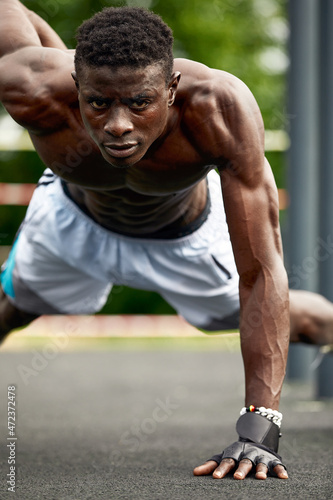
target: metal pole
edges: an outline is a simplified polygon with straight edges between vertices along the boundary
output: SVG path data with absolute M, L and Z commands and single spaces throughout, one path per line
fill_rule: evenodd
M 288 241 L 289 247 L 287 263 L 291 288 L 316 291 L 318 287 L 318 265 L 312 262 L 318 233 L 318 167 L 319 161 L 318 128 L 318 19 L 319 2 L 315 0 L 289 0 L 290 37 L 290 67 L 288 87 L 288 112 L 290 119 L 290 128 L 291 146 L 288 157 L 288 191 L 290 196 L 289 219 L 289 232 Z M 287 370 L 288 379 L 307 380 L 314 378 L 310 368 L 310 364 L 315 356 L 315 350 L 306 346 L 291 345 Z
M 333 27 L 333 0 L 320 0 L 320 32 L 321 36 L 320 79 L 320 150 L 321 154 L 320 159 L 320 237 L 318 241 L 319 281 L 319 290 L 328 300 L 333 301 Z M 316 392 L 318 398 L 333 397 L 333 354 L 326 354 L 319 366 Z

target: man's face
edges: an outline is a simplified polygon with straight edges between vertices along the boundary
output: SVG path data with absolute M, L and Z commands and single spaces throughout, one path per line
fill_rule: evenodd
M 115 69 L 106 66 L 98 67 L 84 66 L 80 71 L 79 77 L 76 81 L 79 88 L 79 98 L 80 110 L 84 124 L 88 132 L 99 148 L 105 160 L 115 167 L 122 168 L 131 166 L 141 160 L 149 148 L 167 129 L 168 109 L 174 100 L 177 83 L 166 85 L 164 73 L 159 65 L 151 65 L 144 68 L 136 69 L 125 67 Z M 178 82 L 179 77 L 172 79 Z

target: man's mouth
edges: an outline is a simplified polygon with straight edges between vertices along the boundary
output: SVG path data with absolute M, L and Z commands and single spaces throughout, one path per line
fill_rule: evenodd
M 110 156 L 120 158 L 125 158 L 132 155 L 138 147 L 138 143 L 130 143 L 126 144 L 103 144 L 103 146 L 105 150 Z

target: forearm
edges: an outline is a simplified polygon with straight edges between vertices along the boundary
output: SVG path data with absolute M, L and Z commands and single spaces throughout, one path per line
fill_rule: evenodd
M 25 47 L 34 46 L 48 46 L 63 49 L 67 49 L 55 32 L 36 14 L 27 9 L 22 3 L 17 0 L 0 0 L 0 58 L 4 55 L 9 54 Z
M 280 396 L 285 373 L 289 341 L 289 298 L 287 277 L 282 262 L 273 272 L 262 270 L 259 274 L 253 286 L 249 287 L 240 282 L 240 293 L 242 316 L 240 328 L 242 353 L 244 362 L 246 391 L 245 398 L 245 405 L 265 406 L 274 409 L 278 409 Z

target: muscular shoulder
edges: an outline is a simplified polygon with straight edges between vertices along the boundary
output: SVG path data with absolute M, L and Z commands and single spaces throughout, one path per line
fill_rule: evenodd
M 69 108 L 74 106 L 77 101 L 77 92 L 71 76 L 73 69 L 73 54 L 69 51 L 63 51 L 58 49 L 39 47 L 28 47 L 0 59 L 0 98 L 6 109 L 19 124 L 36 133 L 55 130 L 64 125 Z
M 240 143 L 246 148 L 252 148 L 255 144 L 259 149 L 263 149 L 263 124 L 259 108 L 253 95 L 244 82 L 228 72 L 208 68 L 207 66 L 187 60 L 178 60 L 177 67 L 182 73 L 182 84 L 179 97 L 183 102 L 183 126 L 202 153 L 216 161 L 228 159 L 235 155 Z

